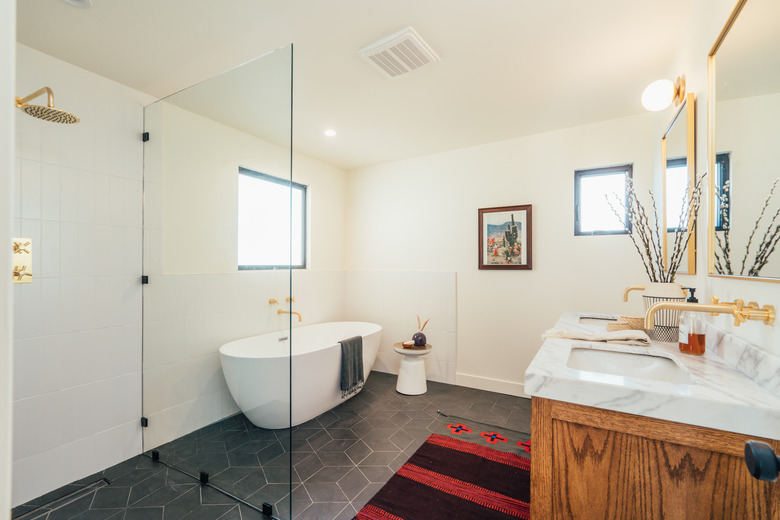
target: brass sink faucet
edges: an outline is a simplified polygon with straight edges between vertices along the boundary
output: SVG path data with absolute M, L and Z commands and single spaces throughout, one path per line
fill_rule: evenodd
M 751 302 L 746 305 L 743 300 L 738 299 L 733 302 L 719 302 L 719 298 L 713 297 L 710 304 L 681 302 L 660 302 L 653 305 L 647 310 L 645 317 L 645 329 L 649 330 L 655 328 L 655 314 L 659 311 L 664 309 L 694 312 L 708 312 L 714 316 L 723 313 L 732 314 L 735 318 L 734 326 L 738 326 L 748 320 L 757 320 L 762 321 L 767 325 L 773 325 L 775 318 L 775 308 L 769 304 L 760 309 L 756 302 Z

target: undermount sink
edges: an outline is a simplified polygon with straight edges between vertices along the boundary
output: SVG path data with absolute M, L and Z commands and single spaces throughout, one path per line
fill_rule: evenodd
M 609 322 L 615 322 L 618 320 L 615 318 L 608 317 L 590 316 L 583 315 L 579 317 L 579 323 L 584 324 L 589 324 L 600 325 L 604 326 Z
M 621 376 L 680 384 L 689 384 L 694 382 L 686 369 L 676 363 L 673 359 L 649 353 L 630 352 L 592 348 L 572 348 L 566 365 L 573 369 Z

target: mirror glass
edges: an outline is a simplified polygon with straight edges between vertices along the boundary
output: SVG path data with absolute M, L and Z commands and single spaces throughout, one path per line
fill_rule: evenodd
M 695 274 L 696 248 L 695 229 L 688 237 L 687 232 L 687 209 L 695 179 L 695 95 L 689 92 L 676 112 L 662 139 L 662 160 L 664 191 L 664 215 L 666 231 L 664 247 L 667 269 L 671 261 L 680 262 L 676 272 L 686 274 Z M 683 253 L 677 253 L 682 247 L 686 247 Z M 687 248 L 685 242 L 687 237 Z
M 739 3 L 710 55 L 710 114 L 709 118 L 710 208 L 710 274 L 770 279 L 780 279 L 780 182 L 780 169 L 775 162 L 777 145 L 780 135 L 780 35 L 776 24 L 780 17 L 780 3 L 776 0 L 744 0 Z
M 143 413 L 149 424 L 143 429 L 145 453 L 259 509 L 268 502 L 277 518 L 291 518 L 292 489 L 290 408 L 290 315 L 276 312 L 289 307 L 284 298 L 292 293 L 289 245 L 292 162 L 291 125 L 292 47 L 287 46 L 145 107 L 144 124 L 149 139 L 144 146 L 144 270 L 149 279 L 143 290 Z M 242 225 L 246 221 L 255 227 L 255 237 L 262 232 L 273 232 L 279 251 L 264 260 L 242 258 Z M 249 394 L 286 403 L 275 429 L 257 427 L 242 411 L 258 409 Z M 275 199 L 253 200 L 242 206 L 247 191 L 243 171 L 259 172 L 273 183 Z M 219 347 L 240 339 L 253 337 L 272 354 L 261 360 L 252 344 L 232 345 L 223 357 Z M 268 358 L 275 368 L 274 377 L 263 377 Z M 250 210 L 270 206 L 271 214 Z M 241 514 L 262 515 L 242 508 Z

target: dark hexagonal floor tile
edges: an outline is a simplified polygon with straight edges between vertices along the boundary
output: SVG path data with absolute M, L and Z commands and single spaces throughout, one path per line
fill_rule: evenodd
M 356 464 L 360 463 L 365 457 L 369 455 L 372 451 L 362 440 L 356 442 L 346 450 L 346 452 L 350 459 Z
M 333 409 L 308 422 L 290 429 L 268 430 L 256 427 L 243 415 L 237 415 L 156 448 L 162 460 L 195 475 L 202 470 L 210 474 L 210 484 L 237 495 L 259 507 L 265 502 L 273 503 L 276 516 L 330 520 L 350 520 L 432 433 L 442 433 L 448 423 L 478 421 L 502 428 L 527 432 L 530 427 L 530 400 L 479 390 L 429 381 L 427 393 L 419 396 L 404 396 L 395 391 L 396 375 L 372 373 L 363 391 Z M 260 520 L 264 517 L 258 512 L 207 486 L 202 486 L 189 475 L 167 468 L 148 457 L 136 457 L 105 470 L 102 474 L 111 482 L 109 486 L 87 490 L 83 496 L 67 502 L 68 509 L 51 516 L 51 508 L 42 511 L 52 520 L 65 513 L 68 518 L 126 520 L 181 518 L 189 520 Z M 37 506 L 34 501 L 14 509 L 15 517 Z M 85 479 L 85 485 L 100 479 L 100 473 Z

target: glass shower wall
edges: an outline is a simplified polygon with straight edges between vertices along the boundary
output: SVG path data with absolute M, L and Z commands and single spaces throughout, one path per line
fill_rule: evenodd
M 147 454 L 257 508 L 270 503 L 275 518 L 291 517 L 290 341 L 291 315 L 278 311 L 288 309 L 287 297 L 291 295 L 290 237 L 275 244 L 284 254 L 271 265 L 240 265 L 239 248 L 260 239 L 264 229 L 290 228 L 289 200 L 292 192 L 292 46 L 287 46 L 149 105 L 145 110 L 144 181 L 144 274 L 149 278 L 143 292 L 143 379 L 144 449 Z M 265 338 L 279 363 L 271 377 L 253 373 L 257 351 L 243 348 L 246 358 L 235 362 L 237 376 L 226 382 L 221 362 L 220 346 L 257 335 Z M 246 212 L 257 208 L 239 184 L 240 172 L 249 170 L 274 179 L 286 204 L 274 213 Z M 238 401 L 249 416 L 266 405 L 234 394 L 258 384 L 266 384 L 283 404 L 282 420 L 271 429 L 258 427 L 239 409 Z M 239 232 L 239 211 L 243 221 L 253 222 L 254 233 Z M 251 398 L 269 393 L 251 389 Z

